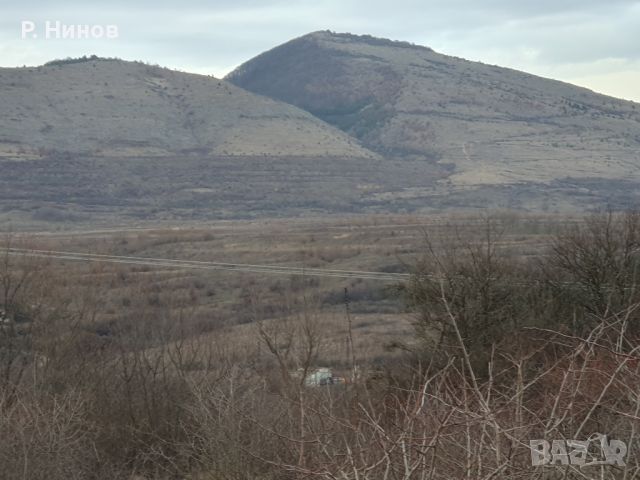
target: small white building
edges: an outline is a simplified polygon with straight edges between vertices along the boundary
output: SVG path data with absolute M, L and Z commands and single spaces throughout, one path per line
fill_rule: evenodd
M 332 384 L 332 380 L 333 376 L 331 369 L 327 368 L 318 368 L 312 373 L 308 374 L 305 380 L 305 386 L 319 386 L 328 385 Z

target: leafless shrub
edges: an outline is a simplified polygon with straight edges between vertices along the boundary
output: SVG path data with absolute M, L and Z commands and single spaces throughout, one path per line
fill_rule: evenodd
M 97 463 L 96 453 L 92 448 L 94 431 L 85 418 L 86 400 L 76 393 L 70 393 L 53 399 L 22 396 L 18 402 L 0 396 L 0 403 L 4 407 L 0 416 L 0 464 L 2 468 L 2 477 L 8 480 L 19 479 L 47 480 L 82 479 L 93 478 Z
M 545 266 L 545 271 L 556 291 L 562 291 L 565 303 L 574 307 L 568 313 L 576 316 L 577 328 L 592 328 L 599 318 L 623 310 L 640 301 L 638 282 L 640 278 L 640 212 L 630 212 L 623 214 L 612 213 L 595 215 L 587 219 L 584 225 L 575 226 L 557 237 Z M 637 329 L 637 316 L 632 314 L 630 327 Z

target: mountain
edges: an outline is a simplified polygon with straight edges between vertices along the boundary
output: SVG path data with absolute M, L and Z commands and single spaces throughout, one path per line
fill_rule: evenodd
M 57 61 L 35 68 L 0 69 L 0 229 L 45 224 L 102 224 L 310 215 L 332 213 L 425 212 L 497 208 L 567 212 L 640 206 L 640 106 L 563 83 L 512 70 L 441 55 L 425 47 L 366 36 L 316 32 L 289 42 L 252 59 L 223 79 L 174 71 L 142 63 L 92 57 Z
M 639 203 L 640 163 L 640 105 L 595 93 L 583 88 L 517 71 L 439 54 L 428 48 L 403 42 L 323 31 L 303 36 L 262 54 L 242 65 L 226 77 L 228 81 L 247 90 L 295 105 L 358 139 L 363 145 L 390 160 L 416 162 L 437 173 L 431 177 L 435 180 L 418 188 L 408 186 L 400 191 L 380 193 L 390 201 L 402 199 L 418 208 L 420 204 L 443 208 L 484 206 L 552 210 L 581 210 L 606 206 L 631 206 Z

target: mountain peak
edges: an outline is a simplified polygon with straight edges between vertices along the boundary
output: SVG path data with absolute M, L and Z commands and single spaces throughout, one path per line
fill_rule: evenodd
M 366 147 L 389 159 L 418 161 L 441 170 L 443 191 L 458 189 L 509 188 L 526 184 L 537 185 L 528 196 L 537 196 L 549 186 L 571 182 L 586 182 L 595 190 L 609 194 L 615 181 L 625 177 L 640 182 L 637 151 L 640 146 L 640 112 L 633 103 L 597 94 L 586 89 L 510 69 L 474 62 L 437 53 L 429 48 L 363 35 L 320 30 L 275 48 L 247 62 L 226 78 L 245 89 L 295 105 L 352 135 Z M 508 203 L 507 209 L 520 206 Z
M 356 34 L 345 32 L 336 32 L 329 30 L 321 30 L 319 31 L 312 32 L 299 38 L 300 39 L 304 39 L 325 40 L 342 42 L 361 43 L 373 46 L 382 46 L 400 48 L 407 48 L 431 50 L 431 48 L 404 41 L 393 40 L 366 34 Z

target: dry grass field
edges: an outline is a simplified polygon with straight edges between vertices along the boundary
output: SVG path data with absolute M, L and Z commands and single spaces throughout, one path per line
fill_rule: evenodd
M 227 339 L 239 348 L 258 348 L 257 324 L 262 321 L 272 324 L 291 322 L 304 311 L 311 311 L 321 331 L 324 341 L 319 363 L 340 366 L 346 361 L 347 303 L 351 317 L 355 348 L 363 362 L 378 362 L 392 354 L 387 347 L 395 343 L 411 343 L 413 335 L 412 317 L 397 292 L 397 282 L 355 278 L 338 278 L 310 275 L 291 275 L 175 268 L 93 262 L 46 260 L 50 275 L 64 280 L 57 286 L 69 291 L 89 290 L 98 303 L 92 328 L 106 336 L 113 329 L 128 329 L 142 317 L 159 319 L 186 317 L 185 325 L 194 336 L 208 335 Z M 410 273 L 424 246 L 425 236 L 445 244 L 450 237 L 470 238 L 482 231 L 483 218 L 468 216 L 383 216 L 225 222 L 158 229 L 99 230 L 79 232 L 13 234 L 15 243 L 45 250 L 150 258 L 353 271 Z M 506 214 L 496 214 L 495 219 L 504 231 L 499 243 L 500 250 L 509 256 L 522 257 L 539 254 L 558 227 L 577 220 L 566 217 L 540 216 L 516 217 Z

